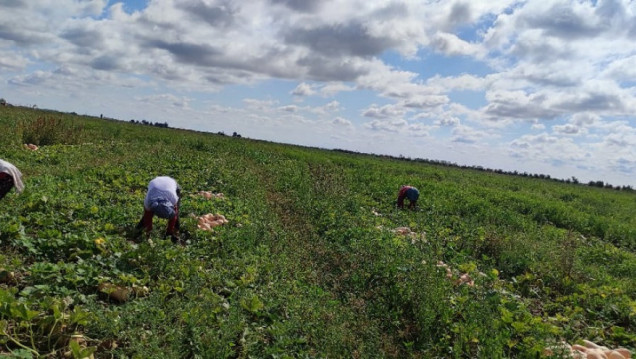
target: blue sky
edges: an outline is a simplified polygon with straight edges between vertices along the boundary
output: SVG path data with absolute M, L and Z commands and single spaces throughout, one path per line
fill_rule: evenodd
M 107 4 L 104 8 L 105 11 L 111 6 L 117 3 L 123 3 L 124 7 L 123 8 L 127 13 L 131 13 L 136 11 L 140 11 L 146 8 L 148 4 L 149 0 L 129 0 L 125 1 L 109 0 Z M 106 17 L 106 13 L 104 12 L 101 17 Z
M 451 161 L 462 164 L 546 174 L 561 178 L 576 177 L 583 181 L 601 180 L 618 185 L 636 185 L 636 45 L 636 1 L 623 0 L 493 0 L 489 1 L 341 0 L 126 0 L 4 0 L 0 4 L 0 96 L 10 103 L 117 118 L 168 122 L 170 126 L 214 132 L 239 133 L 249 137 L 294 144 Z

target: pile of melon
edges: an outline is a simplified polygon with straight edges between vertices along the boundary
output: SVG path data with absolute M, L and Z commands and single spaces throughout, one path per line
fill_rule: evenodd
M 204 197 L 206 199 L 210 199 L 215 198 L 220 199 L 224 199 L 225 197 L 223 193 L 214 193 L 210 191 L 199 191 L 197 194 Z
M 459 278 L 452 282 L 456 285 L 460 285 L 464 284 L 469 286 L 472 287 L 475 285 L 474 281 L 470 276 L 468 273 L 463 273 L 459 275 Z M 436 267 L 445 269 L 447 278 L 452 280 L 454 276 L 452 268 L 447 264 L 440 260 L 440 261 L 437 262 Z
M 122 303 L 126 302 L 133 297 L 142 297 L 148 295 L 150 291 L 148 287 L 144 286 L 135 286 L 129 287 L 121 286 L 106 282 L 103 282 L 98 285 L 98 291 L 106 296 L 111 299 L 117 302 Z
M 553 356 L 558 357 L 568 356 L 574 359 L 631 359 L 632 355 L 630 350 L 623 348 L 611 349 L 597 344 L 588 340 L 583 340 L 584 345 L 575 344 L 570 346 L 569 344 L 563 343 L 549 347 L 544 350 L 544 354 L 549 357 Z
M 214 227 L 220 226 L 229 222 L 223 215 L 216 213 L 218 214 L 208 214 L 198 217 L 198 228 L 202 230 L 209 231 L 213 230 Z

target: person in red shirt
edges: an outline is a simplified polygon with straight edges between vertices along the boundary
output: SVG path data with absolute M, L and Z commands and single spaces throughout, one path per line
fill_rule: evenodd
M 406 198 L 410 201 L 408 208 L 411 209 L 415 209 L 417 201 L 419 198 L 419 192 L 416 188 L 411 186 L 406 185 L 401 187 L 398 194 L 397 205 L 398 208 L 404 208 L 404 201 Z

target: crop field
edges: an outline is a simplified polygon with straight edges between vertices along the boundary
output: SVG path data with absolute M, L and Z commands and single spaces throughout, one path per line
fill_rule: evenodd
M 384 158 L 292 146 L 17 107 L 0 107 L 0 157 L 16 165 L 24 173 L 25 192 L 0 199 L 0 354 L 21 358 L 270 358 L 542 358 L 546 347 L 563 342 L 573 344 L 588 340 L 612 348 L 636 348 L 636 192 L 614 190 Z M 134 242 L 132 233 L 143 212 L 143 201 L 149 180 L 160 175 L 173 176 L 185 192 L 180 209 L 182 246 L 163 238 L 166 221 L 157 218 L 150 236 Z M 395 209 L 398 188 L 405 183 L 417 187 L 421 193 L 417 211 Z M 197 229 L 197 217 L 209 213 L 223 214 L 229 222 L 210 231 Z M 206 199 L 199 191 L 224 194 Z M 39 145 L 38 151 L 24 148 L 24 142 Z M 123 298 L 112 295 L 116 291 L 125 291 Z

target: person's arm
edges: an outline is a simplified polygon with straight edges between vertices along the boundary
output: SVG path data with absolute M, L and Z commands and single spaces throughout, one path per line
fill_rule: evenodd
M 404 206 L 404 200 L 406 196 L 406 192 L 408 188 L 408 187 L 405 186 L 401 188 L 398 195 L 397 204 L 398 208 L 403 208 Z

